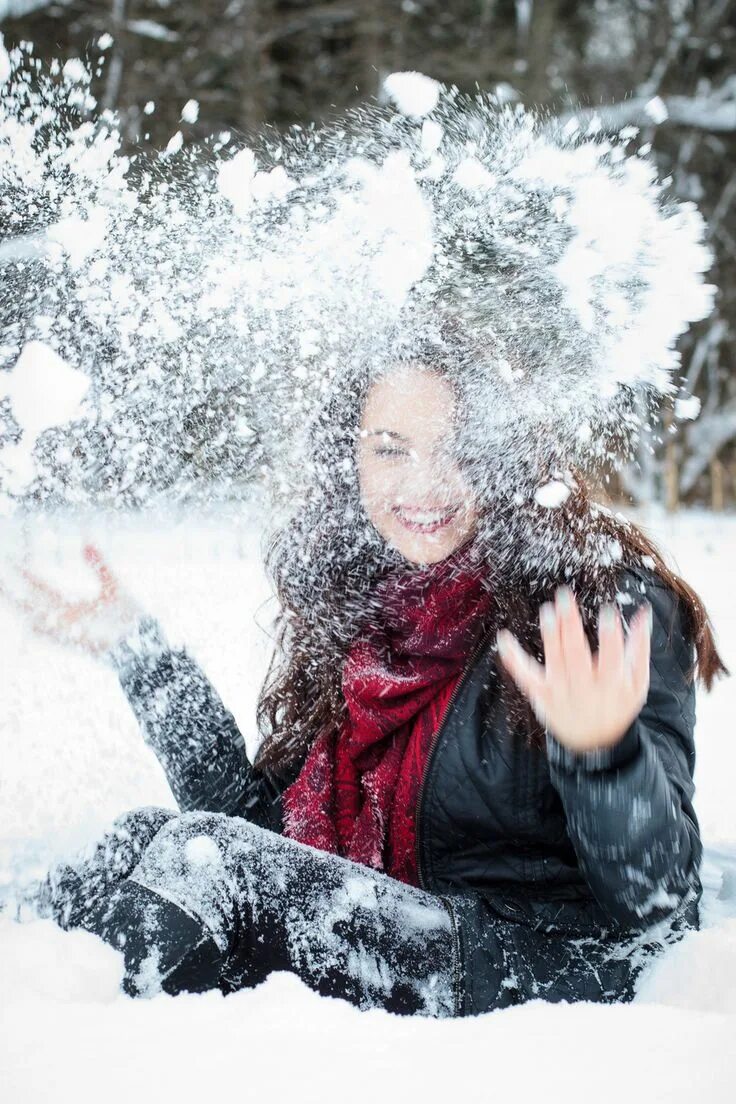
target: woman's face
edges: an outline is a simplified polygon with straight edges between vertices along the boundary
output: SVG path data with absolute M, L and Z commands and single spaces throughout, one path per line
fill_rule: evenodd
M 420 365 L 407 363 L 398 366 L 373 383 L 366 395 L 357 446 L 357 456 L 362 504 L 370 520 L 382 537 L 408 561 L 418 564 L 431 564 L 445 559 L 472 536 L 477 522 L 477 506 L 452 452 L 455 423 L 456 400 L 452 385 L 439 374 Z

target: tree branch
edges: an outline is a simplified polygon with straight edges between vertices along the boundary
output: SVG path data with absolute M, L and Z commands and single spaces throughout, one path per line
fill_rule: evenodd
M 625 125 L 652 126 L 670 125 L 695 127 L 700 129 L 719 132 L 736 132 L 736 99 L 723 100 L 716 95 L 705 97 L 670 96 L 662 98 L 668 117 L 660 122 L 655 121 L 647 111 L 647 106 L 650 101 L 647 97 L 638 97 L 612 104 L 567 111 L 557 116 L 555 120 L 563 124 L 576 119 L 582 126 L 594 117 L 598 117 L 606 129 L 615 130 Z

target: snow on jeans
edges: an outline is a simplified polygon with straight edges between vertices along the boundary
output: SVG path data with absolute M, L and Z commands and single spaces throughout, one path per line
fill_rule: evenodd
M 63 928 L 83 927 L 122 950 L 125 961 L 124 990 L 132 996 L 219 988 L 226 993 L 260 983 L 272 970 L 291 970 L 321 994 L 342 997 L 362 1008 L 379 1006 L 397 1013 L 443 1017 L 457 1014 L 459 966 L 450 912 L 443 899 L 341 857 L 311 848 L 240 818 L 206 812 L 175 813 L 152 805 L 120 815 L 86 860 L 57 867 L 47 877 L 43 895 L 49 911 Z

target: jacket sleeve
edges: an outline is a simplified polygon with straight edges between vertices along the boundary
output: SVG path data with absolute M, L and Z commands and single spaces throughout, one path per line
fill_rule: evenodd
M 584 875 L 601 906 L 620 925 L 641 930 L 679 912 L 700 896 L 699 868 L 702 852 L 697 819 L 692 805 L 694 760 L 695 689 L 688 675 L 693 655 L 676 594 L 649 572 L 646 583 L 633 583 L 650 601 L 653 613 L 649 694 L 641 711 L 617 745 L 607 750 L 579 753 L 564 748 L 549 730 L 546 737 L 552 781 L 560 795 L 566 816 L 568 831 Z
M 255 770 L 247 758 L 244 740 L 231 713 L 226 708 L 201 669 L 185 650 L 173 650 L 168 644 L 158 623 L 150 617 L 142 617 L 132 631 L 107 652 L 108 663 L 116 670 L 122 689 L 140 725 L 145 743 L 153 750 L 162 766 L 173 794 L 181 811 L 210 811 L 240 816 L 266 827 L 280 830 L 280 786 L 270 776 Z

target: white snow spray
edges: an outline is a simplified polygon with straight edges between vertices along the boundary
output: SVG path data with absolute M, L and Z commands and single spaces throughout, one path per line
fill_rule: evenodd
M 677 337 L 712 308 L 715 289 L 703 279 L 714 258 L 704 242 L 705 223 L 693 203 L 670 201 L 645 150 L 635 150 L 636 127 L 605 135 L 596 119 L 585 127 L 504 103 L 491 93 L 466 94 L 417 73 L 393 73 L 384 84 L 388 103 L 356 107 L 323 127 L 292 128 L 282 136 L 268 127 L 245 143 L 222 133 L 192 149 L 175 142 L 161 156 L 123 155 L 114 115 L 97 111 L 90 89 L 90 65 L 76 61 L 43 69 L 28 46 L 9 53 L 0 105 L 0 264 L 3 273 L 0 386 L 0 506 L 7 514 L 20 502 L 138 506 L 163 491 L 183 501 L 244 496 L 266 482 L 282 518 L 300 518 L 334 547 L 355 540 L 360 527 L 349 449 L 359 402 L 369 382 L 398 361 L 442 361 L 465 399 L 455 448 L 488 503 L 501 496 L 534 519 L 519 558 L 550 560 L 545 518 L 564 508 L 579 466 L 589 468 L 630 450 L 649 400 L 676 391 Z M 64 419 L 55 409 L 24 448 L 22 364 L 46 350 L 46 371 L 87 376 L 90 385 Z

